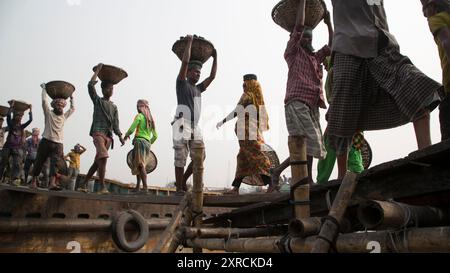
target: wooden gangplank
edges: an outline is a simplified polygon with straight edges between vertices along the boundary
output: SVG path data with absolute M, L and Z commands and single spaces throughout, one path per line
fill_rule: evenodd
M 81 192 L 64 190 L 60 191 L 50 191 L 42 188 L 34 189 L 23 186 L 15 186 L 4 184 L 0 184 L 0 190 L 5 190 L 13 192 L 11 193 L 18 192 L 32 194 L 39 194 L 56 197 L 79 199 L 108 201 L 134 203 L 142 203 L 168 205 L 178 205 L 183 197 L 181 196 L 162 196 L 146 194 L 112 194 L 102 195 L 95 193 L 83 193 Z M 207 196 L 204 197 L 204 206 L 211 207 L 239 207 L 262 202 L 268 202 L 277 200 L 281 197 L 287 199 L 289 194 L 275 193 L 272 194 L 253 194 L 234 196 L 227 195 Z

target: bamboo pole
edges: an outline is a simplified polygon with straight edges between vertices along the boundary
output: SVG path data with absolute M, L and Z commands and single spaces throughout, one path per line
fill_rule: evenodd
M 170 243 L 174 238 L 176 229 L 177 229 L 180 224 L 181 221 L 183 216 L 183 212 L 188 205 L 190 198 L 190 194 L 188 193 L 187 192 L 180 202 L 179 206 L 177 208 L 173 214 L 173 216 L 169 224 L 161 235 L 159 240 L 152 252 L 157 253 L 166 252 L 167 248 Z
M 196 227 L 201 227 L 202 223 L 203 211 L 203 171 L 204 147 L 193 147 L 193 159 L 192 157 L 193 165 L 193 177 L 192 200 L 192 207 L 193 225 Z M 194 253 L 202 253 L 201 249 L 194 248 Z
M 310 218 L 310 207 L 309 203 L 310 188 L 309 184 L 302 185 L 292 190 L 296 183 L 308 176 L 308 170 L 306 164 L 301 165 L 297 165 L 293 164 L 291 168 L 292 177 L 291 192 L 293 190 L 294 201 L 295 202 L 305 202 L 305 204 L 295 204 L 295 218 L 299 219 Z M 302 161 L 307 162 L 306 149 L 306 141 L 304 137 L 296 136 L 289 136 L 288 141 L 289 150 L 290 154 L 290 161 L 294 162 Z
M 183 228 L 185 236 L 185 238 L 191 239 L 192 238 L 246 238 L 270 236 L 279 236 L 285 234 L 287 230 L 287 226 L 279 226 L 275 227 L 270 227 L 248 228 L 193 228 L 187 227 Z
M 431 228 L 414 228 L 396 232 L 384 231 L 341 234 L 336 241 L 336 250 L 340 253 L 361 253 L 378 252 L 385 253 L 400 252 L 411 253 L 440 252 L 450 252 L 450 227 L 435 227 Z M 211 250 L 219 250 L 230 252 L 269 253 L 277 253 L 282 251 L 278 246 L 282 237 L 270 237 L 268 238 L 246 239 L 192 239 L 187 241 L 187 246 L 192 247 L 199 247 Z M 294 253 L 308 253 L 312 250 L 318 236 L 311 236 L 306 238 L 290 238 L 287 242 L 290 250 Z
M 103 231 L 107 232 L 111 230 L 112 220 L 92 219 L 21 219 L 7 218 L 0 220 L 0 233 L 34 233 L 57 232 L 82 232 Z M 164 229 L 169 224 L 169 220 L 159 219 L 146 219 L 150 230 L 155 230 Z
M 450 211 L 428 206 L 416 206 L 404 204 L 396 202 L 386 201 L 367 201 L 359 205 L 357 213 L 359 221 L 368 229 L 375 229 L 379 230 L 386 229 L 399 229 L 410 226 L 423 227 L 450 225 Z
M 185 208 L 184 212 L 184 216 L 180 225 L 175 234 L 174 238 L 170 243 L 167 249 L 168 254 L 169 253 L 174 253 L 185 238 L 183 230 L 185 226 L 186 227 L 190 226 L 192 219 L 191 209 L 190 207 L 191 203 L 190 202 L 186 208 Z
M 314 253 L 328 253 L 331 246 L 331 242 L 333 242 L 338 234 L 339 230 L 340 223 L 341 223 L 345 212 L 350 201 L 357 184 L 357 174 L 351 172 L 347 172 L 340 186 L 337 194 L 331 208 L 329 212 L 328 218 L 325 220 L 318 237 L 311 252 Z
M 288 231 L 289 229 L 289 234 L 294 237 L 304 237 L 317 234 L 320 232 L 321 222 L 321 218 L 317 217 L 309 217 L 311 218 L 300 219 L 302 220 L 296 219 L 294 219 L 289 222 Z

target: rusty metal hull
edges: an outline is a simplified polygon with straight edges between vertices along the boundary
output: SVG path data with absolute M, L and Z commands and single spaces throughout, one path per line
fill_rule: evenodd
M 127 198 L 121 195 L 117 201 L 113 195 L 107 199 L 99 200 L 95 194 L 88 194 L 69 192 L 63 196 L 55 195 L 51 192 L 41 191 L 32 193 L 23 188 L 14 188 L 2 185 L 0 189 L 0 253 L 29 253 L 54 252 L 58 253 L 81 252 L 121 252 L 112 239 L 111 225 L 116 215 L 121 212 L 131 209 L 138 211 L 147 221 L 150 233 L 148 243 L 137 252 L 151 252 L 171 218 L 177 206 L 172 202 L 165 204 L 160 200 L 156 203 L 146 203 L 140 199 L 140 203 L 133 203 L 134 198 L 130 195 L 130 200 L 126 203 Z M 209 216 L 227 212 L 229 208 L 214 208 L 210 207 L 204 209 L 205 214 Z M 129 231 L 131 235 L 138 232 Z M 127 229 L 133 230 L 133 226 Z
M 122 252 L 115 245 L 112 239 L 110 231 L 90 231 L 85 232 L 69 232 L 35 233 L 0 233 L 0 253 L 111 253 Z M 150 236 L 147 244 L 137 252 L 150 252 L 156 244 L 157 240 L 163 229 L 159 230 L 150 231 Z

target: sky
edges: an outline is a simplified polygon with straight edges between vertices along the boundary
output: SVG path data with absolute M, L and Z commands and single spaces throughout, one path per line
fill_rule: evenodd
M 201 124 L 206 147 L 204 186 L 218 188 L 229 187 L 234 177 L 239 146 L 234 133 L 234 121 L 228 123 L 219 130 L 215 130 L 215 124 L 222 119 L 234 108 L 242 93 L 242 75 L 249 73 L 256 73 L 262 86 L 269 117 L 270 131 L 265 134 L 266 142 L 276 150 L 281 161 L 288 157 L 287 136 L 284 114 L 284 99 L 287 76 L 287 66 L 282 56 L 290 34 L 272 22 L 271 11 L 279 0 L 38 0 L 1 0 L 0 5 L 0 76 L 1 86 L 0 105 L 6 105 L 9 99 L 23 100 L 33 104 L 34 120 L 30 127 L 44 128 L 40 83 L 64 79 L 76 87 L 75 94 L 76 112 L 67 120 L 64 133 L 66 154 L 77 142 L 89 149 L 81 158 L 81 172 L 85 174 L 92 163 L 96 151 L 89 133 L 93 109 L 86 86 L 93 73 L 91 68 L 100 62 L 121 67 L 127 71 L 129 76 L 116 86 L 112 99 L 119 109 L 120 127 L 125 134 L 136 114 L 136 101 L 141 98 L 149 100 L 159 137 L 152 147 L 158 159 L 158 167 L 149 177 L 149 185 L 161 187 L 174 180 L 172 139 L 170 126 L 176 106 L 175 83 L 181 63 L 171 50 L 174 41 L 187 34 L 197 34 L 213 42 L 218 54 L 218 66 L 217 77 L 202 97 L 202 113 Z M 419 0 L 385 0 L 385 7 L 391 32 L 398 40 L 402 54 L 407 55 L 419 69 L 436 81 L 441 82 L 441 73 L 437 49 L 422 12 Z M 412 124 L 392 129 L 364 133 L 373 150 L 372 166 L 406 156 L 417 148 Z M 132 148 L 131 141 L 121 148 L 116 137 L 116 146 L 110 153 L 106 177 L 127 183 L 136 181 L 125 162 L 127 152 Z M 322 23 L 315 29 L 313 45 L 317 50 L 328 41 L 326 26 Z M 438 110 L 431 114 L 431 131 L 433 144 L 440 141 Z M 212 59 L 204 65 L 201 81 L 209 75 Z M 325 111 L 321 110 L 321 126 L 325 129 Z M 331 11 L 331 0 L 325 0 L 327 5 Z M 284 173 L 290 177 L 290 169 Z M 338 173 L 335 168 L 332 178 Z M 317 173 L 314 166 L 313 177 Z

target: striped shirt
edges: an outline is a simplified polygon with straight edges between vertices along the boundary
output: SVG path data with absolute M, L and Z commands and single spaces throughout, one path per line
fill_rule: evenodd
M 323 73 L 321 64 L 328 55 L 330 55 L 331 51 L 328 45 L 326 45 L 316 53 L 309 53 L 299 44 L 302 37 L 304 28 L 300 28 L 299 32 L 293 32 L 286 48 L 284 56 L 289 68 L 287 86 L 285 100 L 286 105 L 292 101 L 297 100 L 304 102 L 311 108 L 316 107 L 326 108 L 323 92 L 322 81 Z

